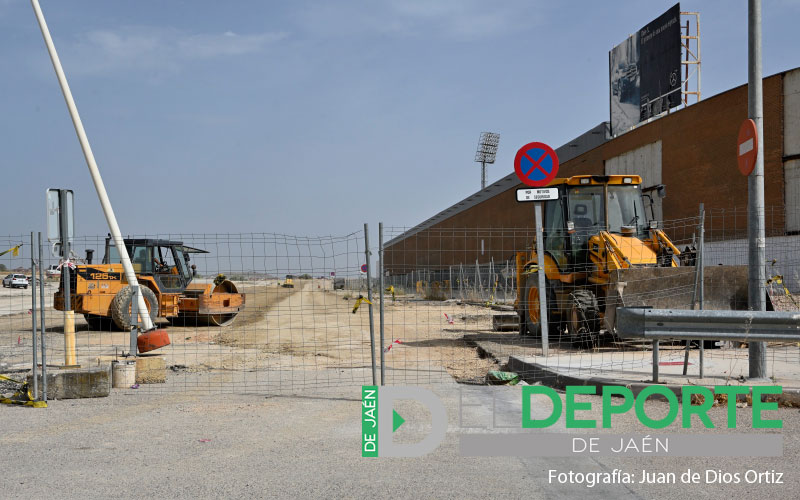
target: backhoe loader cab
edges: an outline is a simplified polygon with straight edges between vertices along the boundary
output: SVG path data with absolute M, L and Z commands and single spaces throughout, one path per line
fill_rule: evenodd
M 215 283 L 192 283 L 196 273 L 195 266 L 190 264 L 191 254 L 208 253 L 204 250 L 185 246 L 182 242 L 156 239 L 124 239 L 125 245 L 151 318 L 155 321 L 158 316 L 185 324 L 207 324 L 219 326 L 229 325 L 244 307 L 245 295 L 239 293 L 233 282 L 227 280 Z M 70 275 L 71 307 L 75 312 L 83 314 L 91 329 L 108 329 L 112 322 L 120 329 L 129 329 L 131 325 L 130 317 L 133 289 L 128 285 L 117 247 L 109 236 L 106 240 L 104 258 L 100 264 L 78 265 Z M 62 284 L 54 296 L 54 307 L 58 310 L 64 310 L 63 279 Z
M 608 182 L 604 182 L 605 177 L 595 176 L 581 176 L 568 179 L 556 179 L 559 195 L 559 199 L 546 202 L 544 224 L 544 248 L 559 263 L 559 267 L 571 269 L 584 268 L 588 263 L 591 238 L 603 231 L 613 234 L 645 238 L 649 236 L 649 222 L 646 215 L 641 190 L 641 179 L 637 176 L 608 176 Z
M 682 253 L 672 242 L 653 218 L 652 196 L 642 194 L 641 177 L 635 175 L 581 176 L 553 180 L 549 187 L 558 189 L 559 199 L 544 202 L 543 239 L 549 331 L 560 334 L 564 328 L 573 341 L 593 342 L 602 330 L 615 333 L 614 312 L 618 306 L 646 306 L 685 309 L 692 308 L 695 269 L 678 269 L 684 266 L 694 266 L 696 250 L 687 247 Z M 535 242 L 531 242 L 531 252 L 517 252 L 518 309 L 521 332 L 537 336 L 540 332 L 540 323 L 537 256 L 535 250 Z M 740 283 L 740 275 L 746 275 L 738 266 L 716 266 L 706 271 L 706 282 L 713 281 L 718 286 L 706 286 L 706 301 L 716 309 L 739 308 L 743 284 L 746 290 L 746 280 Z M 724 291 L 723 277 L 733 279 L 735 285 Z

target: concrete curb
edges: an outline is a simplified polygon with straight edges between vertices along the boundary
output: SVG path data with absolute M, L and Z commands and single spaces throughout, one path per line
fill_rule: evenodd
M 47 371 L 47 400 L 60 399 L 72 399 L 106 397 L 110 394 L 112 374 L 110 364 L 99 367 L 72 369 L 56 369 Z M 42 378 L 40 373 L 35 374 L 41 391 L 42 385 Z M 33 377 L 30 373 L 27 377 L 28 384 L 32 383 Z
M 584 377 L 562 373 L 555 369 L 512 355 L 508 362 L 508 370 L 520 374 L 521 378 L 529 383 L 539 382 L 553 388 L 563 390 L 568 386 L 595 386 L 599 391 L 606 386 L 622 386 L 628 388 L 636 396 L 647 387 L 655 385 L 665 387 L 680 397 L 682 393 L 683 385 L 669 384 L 658 384 L 650 382 L 629 382 L 600 377 Z M 781 395 L 770 395 L 765 398 L 769 401 L 777 401 L 781 406 L 800 407 L 800 389 L 784 389 Z M 659 395 L 653 395 L 653 399 L 666 400 Z M 713 386 L 701 386 L 707 388 L 713 391 Z

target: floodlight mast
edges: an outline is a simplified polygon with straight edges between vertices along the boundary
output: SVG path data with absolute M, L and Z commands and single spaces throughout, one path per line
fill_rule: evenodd
M 38 0 L 31 0 L 32 5 L 66 103 L 99 199 L 113 239 L 119 254 L 128 284 L 138 290 L 138 282 L 115 216 L 80 117 L 48 28 L 39 4 Z M 141 322 L 142 330 L 147 331 L 152 330 L 154 326 L 149 314 L 146 313 L 147 309 L 142 293 L 138 292 L 136 296 L 138 311 L 146 311 L 141 315 Z
M 500 135 L 496 133 L 486 132 L 482 132 L 480 136 L 479 143 L 474 161 L 481 164 L 481 190 L 485 189 L 486 185 L 486 164 L 492 164 L 495 162 L 496 154 L 498 148 Z

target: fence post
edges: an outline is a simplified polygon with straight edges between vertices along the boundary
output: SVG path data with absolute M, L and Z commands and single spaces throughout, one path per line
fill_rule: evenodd
M 31 232 L 31 263 L 32 269 L 31 276 L 32 298 L 32 307 L 31 311 L 32 319 L 32 371 L 33 397 L 34 401 L 38 399 L 37 355 L 37 294 L 37 284 L 35 252 L 36 247 L 34 237 L 34 232 Z
M 496 284 L 493 256 L 492 256 L 490 261 L 489 272 L 489 280 L 488 287 L 490 295 L 489 302 L 494 303 L 495 301 L 494 293 L 496 293 L 495 282 Z
M 139 285 L 132 285 L 131 288 L 133 292 L 132 296 L 131 305 L 130 327 L 129 342 L 129 356 L 136 357 L 138 352 L 137 340 L 138 334 L 138 303 Z
M 652 340 L 652 353 L 653 361 L 652 359 L 653 366 L 652 371 L 653 383 L 658 383 L 659 379 L 659 339 Z
M 455 295 L 453 290 L 452 271 L 452 265 L 450 265 L 449 268 L 449 291 L 448 298 L 453 299 L 451 298 L 455 298 Z
M 704 203 L 699 204 L 698 243 L 695 261 L 695 283 L 691 307 L 695 309 L 696 305 L 701 311 L 703 308 L 704 280 L 704 261 L 703 257 L 704 247 L 704 220 L 705 216 Z M 704 340 L 699 340 L 699 378 L 704 378 Z M 687 374 L 689 359 L 691 341 L 686 341 L 683 370 L 683 375 Z
M 372 370 L 372 385 L 377 385 L 376 359 L 375 356 L 375 342 L 374 329 L 372 299 L 370 264 L 370 256 L 368 232 L 368 224 L 364 223 L 365 250 L 367 274 L 366 278 L 367 282 L 367 297 L 369 302 L 368 305 L 369 317 L 370 343 Z
M 384 289 L 385 285 L 384 280 L 385 273 L 384 268 L 384 256 L 383 233 L 383 223 L 379 221 L 379 274 L 380 272 L 379 284 L 380 288 L 379 293 L 380 307 L 379 311 L 380 349 L 380 382 L 382 386 L 385 385 L 385 363 L 384 340 Z
M 476 296 L 475 300 L 479 300 L 482 295 L 482 282 L 480 268 L 479 261 L 476 257 L 475 271 L 476 269 L 476 276 L 474 285 L 475 295 Z
M 47 401 L 47 388 L 46 355 L 46 335 L 44 307 L 40 307 L 39 310 L 40 314 L 41 350 L 41 358 L 42 390 L 42 401 Z M 42 233 L 38 231 L 38 247 L 39 265 L 38 270 L 40 279 L 40 283 L 44 284 L 43 273 L 43 266 Z M 39 290 L 40 294 L 40 304 L 44 305 L 44 286 L 40 286 Z
M 704 310 L 704 231 L 705 215 L 704 204 L 700 202 L 700 216 L 699 241 L 697 255 L 697 261 L 699 277 L 698 299 L 699 309 Z M 699 378 L 704 378 L 704 345 L 705 341 L 701 340 L 699 347 Z
M 464 282 L 464 278 L 463 263 L 459 262 L 459 297 L 463 302 L 464 298 L 464 288 L 463 290 Z

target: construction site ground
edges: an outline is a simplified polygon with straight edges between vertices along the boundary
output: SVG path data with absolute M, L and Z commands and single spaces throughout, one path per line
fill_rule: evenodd
M 653 359 L 651 342 L 626 343 L 606 341 L 591 349 L 576 349 L 568 342 L 555 338 L 550 345 L 550 354 L 543 357 L 540 340 L 520 338 L 517 332 L 465 335 L 465 339 L 475 343 L 480 351 L 494 359 L 504 366 L 511 364 L 531 381 L 547 382 L 560 378 L 582 384 L 587 381 L 615 383 L 625 385 L 648 383 L 653 382 Z M 684 374 L 685 344 L 662 341 L 659 346 L 658 383 L 670 385 L 748 385 L 759 384 L 780 385 L 786 389 L 800 391 L 800 346 L 790 343 L 768 343 L 767 354 L 768 378 L 757 382 L 749 379 L 748 349 L 746 344 L 726 345 L 720 348 L 705 348 L 703 358 L 704 378 L 700 378 L 700 350 L 694 343 L 689 351 L 686 374 Z
M 163 357 L 169 370 L 166 383 L 150 390 L 221 390 L 248 391 L 295 389 L 313 385 L 362 384 L 372 381 L 368 307 L 365 302 L 354 315 L 352 310 L 360 291 L 332 290 L 332 280 L 315 280 L 296 280 L 295 288 L 281 288 L 279 279 L 236 283 L 240 291 L 246 294 L 246 307 L 231 326 L 225 327 L 159 322 L 170 333 L 171 345 L 151 353 Z M 387 346 L 392 346 L 385 354 L 386 377 L 397 383 L 426 383 L 440 379 L 442 373 L 448 373 L 457 380 L 481 380 L 489 370 L 497 367 L 493 361 L 479 355 L 474 345 L 463 341 L 464 327 L 449 324 L 445 313 L 458 318 L 458 323 L 478 327 L 491 324 L 490 310 L 478 306 L 417 300 L 411 297 L 386 297 L 385 336 Z M 31 332 L 30 293 L 29 289 L 0 298 L 0 369 L 24 369 L 31 361 Z M 122 357 L 129 349 L 129 331 L 91 331 L 80 315 L 76 315 L 76 339 L 78 363 L 83 367 L 102 365 Z M 46 329 L 47 363 L 53 369 L 63 364 L 63 313 L 56 311 L 46 302 Z M 376 344 L 379 340 L 378 301 L 375 300 L 374 323 Z M 48 283 L 45 296 L 51 300 L 57 283 Z
M 159 322 L 170 333 L 171 345 L 151 353 L 164 358 L 168 370 L 167 383 L 143 387 L 139 391 L 209 391 L 264 392 L 296 391 L 308 387 L 367 384 L 372 382 L 369 318 L 366 302 L 355 313 L 351 313 L 358 295 L 367 291 L 333 289 L 329 279 L 297 280 L 295 289 L 280 287 L 281 280 L 248 281 L 236 283 L 247 298 L 246 308 L 229 327 L 219 327 Z M 427 301 L 408 295 L 385 298 L 385 377 L 390 384 L 427 384 L 441 379 L 444 373 L 457 382 L 483 383 L 488 370 L 506 369 L 512 356 L 519 367 L 536 367 L 524 376 L 534 384 L 533 372 L 564 377 L 611 380 L 625 385 L 652 381 L 652 353 L 648 344 L 621 344 L 605 341 L 591 349 L 579 348 L 553 334 L 548 357 L 542 356 L 540 340 L 520 336 L 517 331 L 493 332 L 492 315 L 508 313 L 485 306 L 454 301 Z M 744 346 L 705 350 L 704 379 L 698 379 L 698 349 L 691 349 L 687 376 L 682 375 L 684 351 L 682 345 L 661 343 L 659 363 L 659 382 L 669 384 L 713 385 L 747 383 L 748 349 Z M 31 358 L 30 289 L 4 289 L 0 297 L 0 371 L 28 370 Z M 130 333 L 122 331 L 92 331 L 78 314 L 76 321 L 78 363 L 84 367 L 108 364 L 129 350 Z M 762 381 L 800 391 L 800 348 L 795 344 L 770 345 L 767 351 L 770 380 Z M 47 361 L 52 370 L 64 362 L 63 313 L 52 309 L 51 302 L 57 283 L 48 281 L 45 294 Z M 379 342 L 378 300 L 375 292 L 374 341 Z
M 173 344 L 156 352 L 168 366 L 166 383 L 112 390 L 109 397 L 51 402 L 46 410 L 0 404 L 4 428 L 0 440 L 8 466 L 0 478 L 0 488 L 11 496 L 50 497 L 54 485 L 69 485 L 64 498 L 118 497 L 132 494 L 145 498 L 196 498 L 201 496 L 262 497 L 301 494 L 307 498 L 355 497 L 398 498 L 485 498 L 499 494 L 512 498 L 562 498 L 591 495 L 600 498 L 647 498 L 699 494 L 706 498 L 740 498 L 765 493 L 781 498 L 791 498 L 800 483 L 787 464 L 797 463 L 798 409 L 781 407 L 773 417 L 783 419 L 784 428 L 765 431 L 783 435 L 783 457 L 579 456 L 570 457 L 460 456 L 461 437 L 469 432 L 506 432 L 520 421 L 523 397 L 520 387 L 484 387 L 457 383 L 481 383 L 489 369 L 502 369 L 514 356 L 538 356 L 539 341 L 510 332 L 492 332 L 492 314 L 508 314 L 482 305 L 460 304 L 454 301 L 426 301 L 410 296 L 387 297 L 385 305 L 386 370 L 388 384 L 428 385 L 447 407 L 448 429 L 444 440 L 434 452 L 419 459 L 364 460 L 360 455 L 360 387 L 372 381 L 368 312 L 365 304 L 351 313 L 359 291 L 331 289 L 327 280 L 303 280 L 293 289 L 284 289 L 274 280 L 238 284 L 247 295 L 247 310 L 230 327 L 167 326 Z M 584 484 L 560 484 L 548 480 L 548 469 L 599 473 L 619 469 L 642 475 L 642 470 L 681 473 L 687 470 L 774 471 L 784 474 L 782 484 L 598 484 L 589 490 Z M 30 316 L 24 306 L 31 296 L 22 290 L 0 301 L 6 315 L 0 316 L 0 373 L 10 373 L 30 367 Z M 107 363 L 127 347 L 128 332 L 93 332 L 78 320 L 78 362 L 85 366 Z M 395 432 L 398 442 L 418 442 L 431 432 L 430 413 L 415 401 L 399 401 L 395 409 L 407 422 Z M 546 361 L 573 364 L 573 360 L 617 360 L 613 346 L 603 346 L 594 353 L 555 343 Z M 63 363 L 62 312 L 47 310 L 48 365 Z M 725 429 L 726 407 L 717 405 L 708 411 L 720 433 L 752 433 L 751 414 L 747 408 L 737 408 L 738 429 Z M 613 429 L 594 429 L 599 434 L 623 435 L 648 432 L 631 412 L 618 416 Z M 647 414 L 662 418 L 669 409 L 662 401 L 647 400 Z M 601 419 L 601 397 L 584 396 L 592 405 L 585 417 Z M 681 428 L 679 418 L 663 432 L 702 434 L 705 427 Z M 635 354 L 641 378 L 646 378 L 648 351 Z M 564 428 L 563 420 L 553 428 L 531 430 L 542 434 L 584 431 Z M 633 359 L 633 350 L 624 352 L 623 363 Z M 541 419 L 548 408 L 534 410 Z

